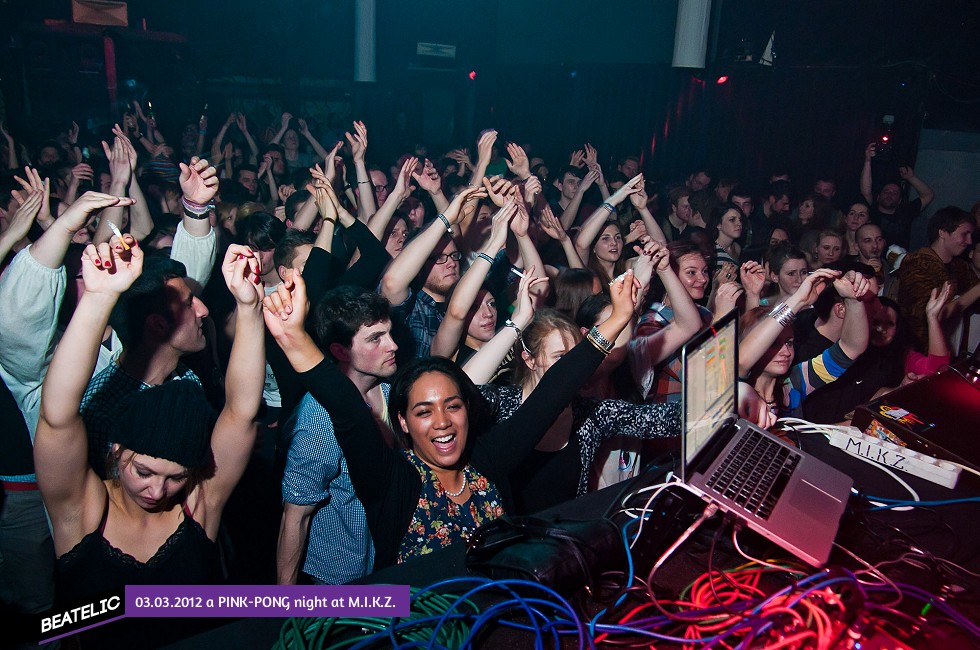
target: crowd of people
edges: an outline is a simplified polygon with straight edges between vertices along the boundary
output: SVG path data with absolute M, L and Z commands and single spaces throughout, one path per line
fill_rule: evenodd
M 841 201 L 831 174 L 804 186 L 775 173 L 763 188 L 701 168 L 668 186 L 646 180 L 636 156 L 603 159 L 590 143 L 560 161 L 546 161 L 489 129 L 467 147 L 430 158 L 419 147 L 389 165 L 369 164 L 368 127 L 359 121 L 337 142 L 319 142 L 306 121 L 286 113 L 261 135 L 236 111 L 211 135 L 203 116 L 169 140 L 137 103 L 100 143 L 75 126 L 40 143 L 23 142 L 0 125 L 0 255 L 0 400 L 6 425 L 0 435 L 0 596 L 11 611 L 32 612 L 84 600 L 120 584 L 204 584 L 218 581 L 339 584 L 466 540 L 477 526 L 504 514 L 529 514 L 637 475 L 646 459 L 678 444 L 682 384 L 679 349 L 693 334 L 735 309 L 741 313 L 739 409 L 742 416 L 769 427 L 778 416 L 796 414 L 818 422 L 845 422 L 856 406 L 947 365 L 980 292 L 980 238 L 971 240 L 980 212 L 945 206 L 928 217 L 929 246 L 907 253 L 915 220 L 935 196 L 908 166 L 895 179 L 872 177 L 875 144 L 867 146 L 859 197 Z

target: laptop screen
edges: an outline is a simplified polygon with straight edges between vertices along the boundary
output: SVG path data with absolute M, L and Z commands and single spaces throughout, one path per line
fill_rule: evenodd
M 737 311 L 733 311 L 692 338 L 682 349 L 683 396 L 682 400 L 683 434 L 683 455 L 682 480 L 688 480 L 693 461 L 710 441 L 713 435 L 736 418 L 737 354 Z

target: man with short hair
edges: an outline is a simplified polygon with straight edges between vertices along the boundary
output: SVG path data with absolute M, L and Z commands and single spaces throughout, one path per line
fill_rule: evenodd
M 880 227 L 873 223 L 866 223 L 858 228 L 855 232 L 855 242 L 859 252 L 857 260 L 873 269 L 881 291 L 883 291 L 886 279 L 890 271 L 882 257 L 886 244 Z
M 918 339 L 916 343 L 919 350 L 925 352 L 928 340 L 928 331 L 925 308 L 933 289 L 940 289 L 945 282 L 951 282 L 951 295 L 960 297 L 955 300 L 951 300 L 944 309 L 943 315 L 948 316 L 968 307 L 976 299 L 968 289 L 980 284 L 977 278 L 970 270 L 967 262 L 960 257 L 970 245 L 975 223 L 971 214 L 955 206 L 949 206 L 939 210 L 930 217 L 928 224 L 930 245 L 905 256 L 898 271 L 898 302 L 902 307 L 903 315 Z
M 685 186 L 693 193 L 700 191 L 708 187 L 711 182 L 711 175 L 703 168 L 698 168 L 688 175 L 685 181 Z
M 596 180 L 596 176 L 591 173 L 586 173 L 585 169 L 567 165 L 560 168 L 554 183 L 560 194 L 558 200 L 549 202 L 553 213 L 558 216 L 564 228 L 569 229 L 581 221 L 581 217 L 591 215 L 594 210 L 590 206 L 583 209 L 582 202 L 584 195 Z
M 481 188 L 467 187 L 458 192 L 444 213 L 418 230 L 406 244 L 402 251 L 391 263 L 382 278 L 379 291 L 392 305 L 392 312 L 410 332 L 410 340 L 400 337 L 399 342 L 407 343 L 403 350 L 407 358 L 429 356 L 432 341 L 444 316 L 450 291 L 460 276 L 460 262 L 462 255 L 457 249 L 454 238 L 464 204 L 473 193 L 481 192 Z M 413 293 L 412 284 L 416 279 L 421 280 L 422 287 Z
M 373 570 L 374 550 L 363 507 L 352 487 L 342 450 L 334 437 L 330 414 L 308 393 L 296 411 L 282 485 L 283 511 L 277 551 L 277 584 L 296 584 L 302 559 L 302 572 L 318 584 L 341 584 L 363 577 Z M 351 287 L 340 287 L 327 293 L 314 309 L 314 326 L 321 347 L 335 359 L 340 369 L 357 387 L 376 420 L 384 424 L 386 433 L 391 434 L 387 403 L 390 387 L 387 382 L 397 369 L 395 358 L 397 346 L 391 336 L 390 304 L 379 295 Z M 377 435 L 373 430 L 364 435 Z
M 780 228 L 788 232 L 792 232 L 792 227 L 789 220 L 790 208 L 790 184 L 783 180 L 778 180 L 770 184 L 765 200 L 752 214 L 749 218 L 750 231 L 749 236 L 750 245 L 754 247 L 767 247 L 774 228 Z
M 243 164 L 237 169 L 235 179 L 246 191 L 249 200 L 254 201 L 259 201 L 259 184 L 258 180 L 257 169 L 254 165 L 248 164 Z
M 860 178 L 860 190 L 863 197 L 871 206 L 871 220 L 881 226 L 883 233 L 890 243 L 909 249 L 911 234 L 911 224 L 932 201 L 935 193 L 929 186 L 916 176 L 913 169 L 907 165 L 899 167 L 900 177 L 918 192 L 918 198 L 911 201 L 904 201 L 899 183 L 895 181 L 887 181 L 880 189 L 876 197 L 872 198 L 872 160 L 876 154 L 876 143 L 870 143 L 865 150 L 865 159 Z
M 668 194 L 670 213 L 659 223 L 668 241 L 675 241 L 686 237 L 685 232 L 689 227 L 693 212 L 690 202 L 691 191 L 686 187 L 675 187 Z

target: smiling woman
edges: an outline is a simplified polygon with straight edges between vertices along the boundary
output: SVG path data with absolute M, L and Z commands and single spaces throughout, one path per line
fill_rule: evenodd
M 536 445 L 560 413 L 608 353 L 607 341 L 614 341 L 630 321 L 635 301 L 632 273 L 612 284 L 613 314 L 544 373 L 539 385 L 510 418 L 492 426 L 482 397 L 468 377 L 450 360 L 436 357 L 416 359 L 401 370 L 393 383 L 388 409 L 402 432 L 407 449 L 397 451 L 385 445 L 374 421 L 350 380 L 325 359 L 302 326 L 306 313 L 305 283 L 297 276 L 295 288 L 280 287 L 277 301 L 266 299 L 266 324 L 311 393 L 329 411 L 356 493 L 363 504 L 376 550 L 376 569 L 464 541 L 474 528 L 513 509 L 509 476 Z M 293 310 L 284 317 L 287 304 Z

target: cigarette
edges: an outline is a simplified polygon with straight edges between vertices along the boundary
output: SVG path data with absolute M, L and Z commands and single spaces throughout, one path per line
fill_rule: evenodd
M 126 242 L 121 232 L 115 224 L 111 222 L 107 222 L 114 235 L 118 238 L 124 249 L 125 250 L 130 250 L 130 246 Z
M 520 270 L 516 267 L 512 266 L 511 265 L 510 272 L 516 275 L 521 278 L 525 278 L 525 274 Z

